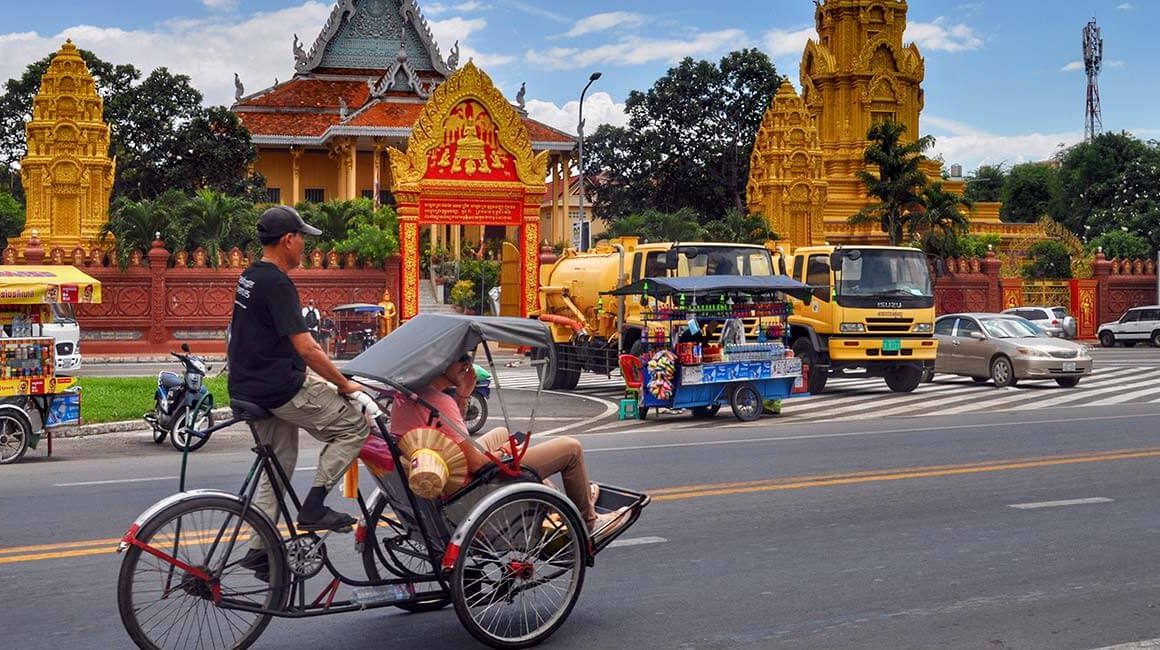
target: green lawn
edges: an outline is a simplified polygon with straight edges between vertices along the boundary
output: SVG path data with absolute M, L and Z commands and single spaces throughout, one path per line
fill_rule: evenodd
M 127 420 L 140 420 L 143 414 L 153 409 L 153 398 L 156 388 L 156 376 L 152 377 L 81 377 L 78 384 L 82 387 L 81 410 L 83 423 L 91 424 Z M 228 405 L 227 377 L 208 377 L 205 384 L 213 394 L 215 405 L 221 406 Z

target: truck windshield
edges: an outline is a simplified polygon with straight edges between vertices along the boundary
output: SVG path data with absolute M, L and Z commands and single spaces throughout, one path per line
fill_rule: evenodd
M 760 248 L 736 247 L 702 247 L 689 250 L 677 249 L 680 256 L 680 267 L 687 270 L 688 276 L 737 275 L 767 276 L 772 275 L 773 264 L 771 256 L 768 250 Z
M 75 310 L 73 305 L 69 303 L 50 303 L 54 322 L 61 323 L 75 323 L 76 319 Z
M 860 249 L 861 255 L 856 259 L 845 258 L 842 262 L 838 292 L 840 296 L 855 297 L 883 297 L 887 296 L 908 297 L 929 297 L 933 295 L 932 285 L 925 258 L 920 251 Z

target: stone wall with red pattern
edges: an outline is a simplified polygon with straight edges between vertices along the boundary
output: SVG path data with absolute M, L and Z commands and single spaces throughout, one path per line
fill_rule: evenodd
M 990 250 L 985 258 L 952 258 L 931 260 L 930 266 L 935 288 L 935 301 L 936 315 L 961 312 L 992 312 L 1001 310 L 1002 300 L 1000 284 L 1000 275 L 1001 263 Z
M 1099 281 L 1098 296 L 1099 323 L 1104 323 L 1119 319 L 1127 309 L 1138 306 L 1158 304 L 1156 264 L 1151 260 L 1106 260 L 1100 251 L 1093 265 L 1093 277 Z
M 88 355 L 156 353 L 176 350 L 185 341 L 196 351 L 208 353 L 224 352 L 224 333 L 232 314 L 234 292 L 238 277 L 250 261 L 238 250 L 222 255 L 219 268 L 206 267 L 206 256 L 199 252 L 190 260 L 184 254 L 172 257 L 159 241 L 147 254 L 135 255 L 125 270 L 113 264 L 102 250 L 77 251 L 67 256 L 57 249 L 50 254 L 32 246 L 25 250 L 24 263 L 71 263 L 102 283 L 102 303 L 77 306 L 82 335 L 82 354 Z M 399 294 L 399 262 L 397 257 L 378 268 L 362 266 L 357 259 L 317 255 L 306 263 L 312 266 L 289 272 L 304 306 L 312 298 L 320 310 L 328 310 L 337 305 L 356 302 L 378 303 L 388 288 L 396 301 Z M 5 250 L 5 263 L 14 262 Z

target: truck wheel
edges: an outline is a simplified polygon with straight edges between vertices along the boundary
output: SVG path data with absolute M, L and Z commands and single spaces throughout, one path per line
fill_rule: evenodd
M 559 390 L 571 390 L 576 388 L 581 374 L 581 359 L 579 358 L 580 348 L 575 345 L 556 345 L 556 357 L 555 388 Z
M 811 394 L 819 394 L 824 390 L 829 373 L 824 369 L 817 369 L 820 355 L 814 349 L 808 338 L 802 337 L 793 343 L 792 348 L 795 357 L 802 359 L 802 363 L 809 366 L 808 389 Z
M 904 365 L 895 367 L 887 370 L 885 374 L 885 380 L 889 388 L 894 392 L 911 392 L 915 390 L 921 382 L 923 374 L 923 370 L 917 366 L 913 365 Z
M 542 368 L 540 376 L 542 377 L 541 386 L 542 390 L 551 390 L 556 388 L 557 365 L 554 356 L 550 354 L 548 350 L 541 348 L 533 348 L 531 357 L 534 361 L 543 360 L 547 362 Z

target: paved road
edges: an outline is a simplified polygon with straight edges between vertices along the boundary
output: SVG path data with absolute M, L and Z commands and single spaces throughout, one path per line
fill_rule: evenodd
M 1156 426 L 1160 404 L 1131 400 L 1122 403 L 1064 409 L 975 410 L 915 417 L 863 417 L 858 420 L 810 421 L 804 401 L 794 415 L 741 426 L 726 416 L 695 426 L 678 416 L 632 429 L 581 433 L 594 478 L 649 490 L 656 500 L 626 537 L 641 543 L 606 550 L 589 573 L 579 605 L 548 647 L 729 648 L 1087 648 L 1160 637 L 1160 582 L 1155 551 L 1160 537 L 1160 448 Z M 64 442 L 56 459 L 35 458 L 0 470 L 0 590 L 6 595 L 4 645 L 18 648 L 126 647 L 113 599 L 119 557 L 109 552 L 135 514 L 174 490 L 178 456 L 131 435 Z M 378 610 L 307 621 L 274 621 L 259 648 L 474 647 L 450 611 L 412 616 Z M 250 462 L 242 434 L 219 438 L 192 458 L 192 486 L 234 487 Z M 306 444 L 299 468 L 313 466 L 318 445 Z M 553 416 L 573 398 L 549 396 Z M 330 555 L 350 554 L 349 546 L 339 539 Z M 312 472 L 299 471 L 297 483 L 303 487 Z

